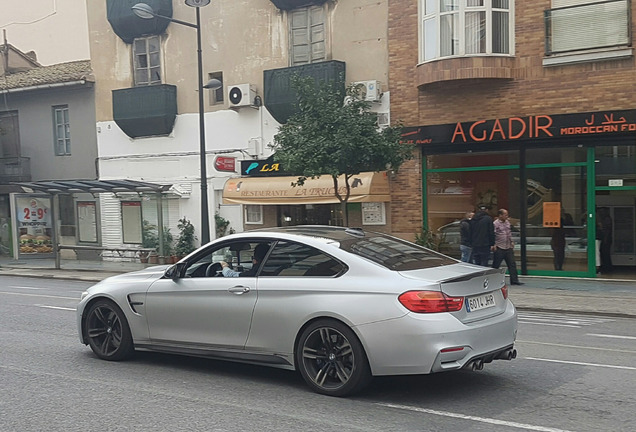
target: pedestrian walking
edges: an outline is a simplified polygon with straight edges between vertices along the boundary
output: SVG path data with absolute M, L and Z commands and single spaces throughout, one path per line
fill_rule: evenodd
M 460 222 L 460 244 L 461 258 L 460 258 L 462 262 L 472 262 L 472 253 L 471 232 L 471 228 L 472 218 L 474 215 L 474 211 L 467 211 L 464 218 Z
M 498 210 L 498 216 L 493 223 L 495 238 L 494 246 L 492 247 L 494 254 L 492 268 L 499 268 L 502 261 L 505 261 L 510 275 L 510 280 L 512 285 L 522 285 L 518 278 L 518 276 L 514 254 L 514 243 L 512 239 L 511 226 L 509 220 L 509 215 L 507 210 L 502 208 Z
M 481 205 L 471 220 L 471 242 L 473 262 L 478 265 L 488 266 L 491 248 L 495 243 L 495 238 L 492 218 L 487 211 L 487 207 Z

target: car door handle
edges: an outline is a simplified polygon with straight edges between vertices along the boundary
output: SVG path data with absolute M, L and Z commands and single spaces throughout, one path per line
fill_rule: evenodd
M 246 293 L 250 291 L 250 288 L 245 286 L 235 286 L 233 287 L 228 289 L 228 291 L 234 294 L 239 295 Z

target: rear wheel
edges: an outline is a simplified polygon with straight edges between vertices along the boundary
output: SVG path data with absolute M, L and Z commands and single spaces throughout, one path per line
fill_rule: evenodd
M 90 306 L 85 323 L 85 333 L 91 348 L 96 355 L 102 359 L 114 361 L 121 360 L 130 357 L 134 351 L 131 332 L 123 311 L 113 302 L 109 300 L 103 299 L 97 301 Z
M 319 393 L 332 396 L 345 396 L 359 391 L 371 381 L 371 375 L 367 358 L 361 343 L 351 329 L 338 321 L 330 320 L 321 320 L 313 323 L 304 330 L 300 337 L 296 352 L 296 360 L 297 366 L 303 378 L 312 389 Z

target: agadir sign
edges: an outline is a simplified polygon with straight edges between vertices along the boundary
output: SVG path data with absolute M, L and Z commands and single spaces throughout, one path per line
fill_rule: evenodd
M 495 142 L 505 141 L 546 139 L 579 136 L 604 135 L 624 135 L 636 133 L 636 110 L 625 110 L 556 115 L 539 115 L 523 117 L 515 117 L 467 122 L 460 122 L 453 124 L 413 127 L 407 127 L 403 129 L 402 142 L 411 144 L 428 145 L 440 145 Z

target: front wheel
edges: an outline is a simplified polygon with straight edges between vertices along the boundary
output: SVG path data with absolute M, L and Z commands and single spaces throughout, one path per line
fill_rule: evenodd
M 351 329 L 338 321 L 330 320 L 321 320 L 313 323 L 304 330 L 300 337 L 296 352 L 296 360 L 297 366 L 304 380 L 316 392 L 331 396 L 345 396 L 359 391 L 371 381 L 371 374 L 367 358 L 361 343 Z
M 124 314 L 118 306 L 110 300 L 103 299 L 97 301 L 90 306 L 85 323 L 85 332 L 90 346 L 94 353 L 100 358 L 113 361 L 121 360 L 130 357 L 134 350 L 131 332 Z

